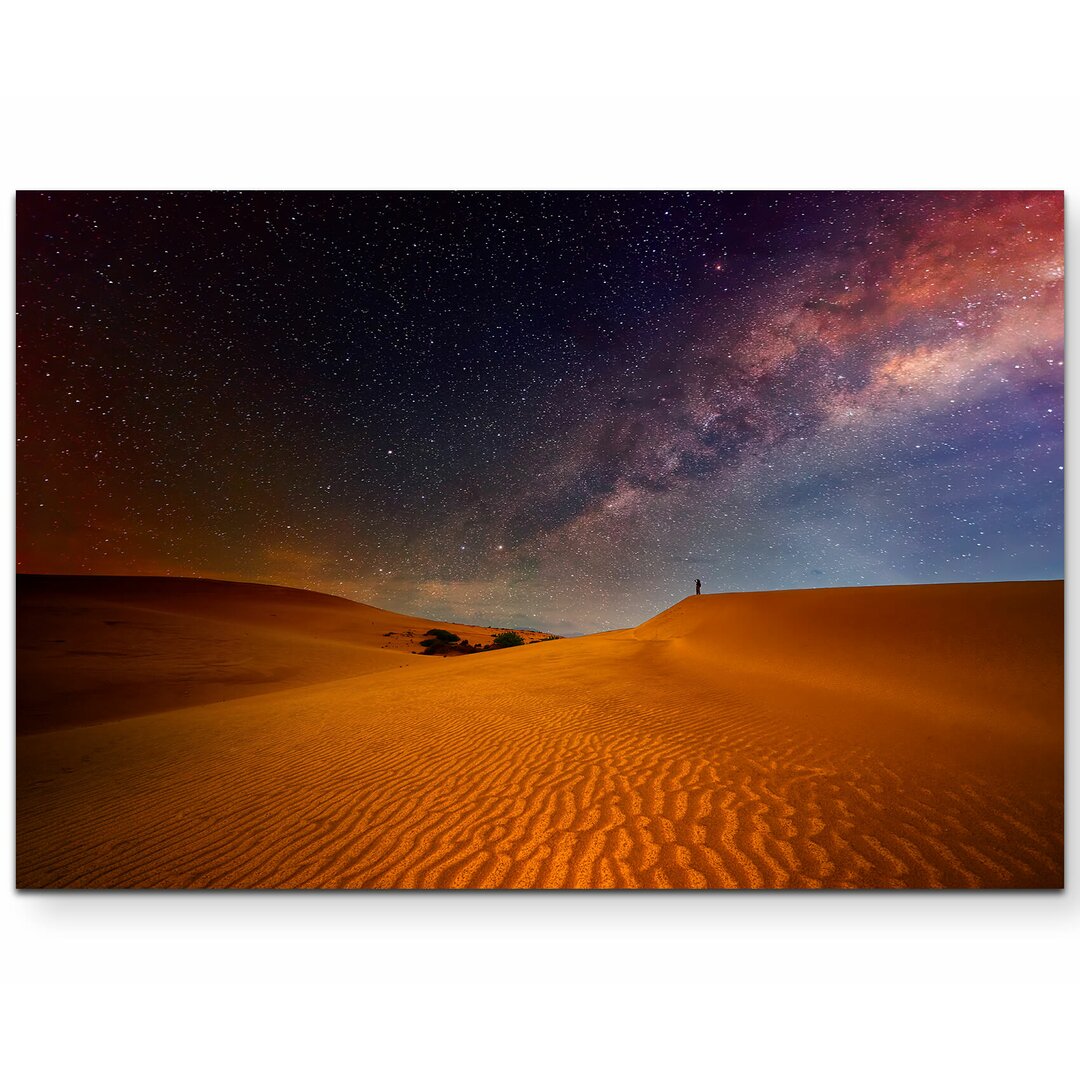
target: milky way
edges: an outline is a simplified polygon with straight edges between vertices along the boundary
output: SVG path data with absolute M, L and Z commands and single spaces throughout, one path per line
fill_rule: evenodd
M 1063 575 L 1063 205 L 1061 193 L 651 193 L 96 193 L 20 194 L 17 202 L 19 568 L 30 572 L 190 574 L 304 586 L 435 618 L 576 632 L 633 624 L 688 593 L 699 576 L 706 591 L 1058 577 Z

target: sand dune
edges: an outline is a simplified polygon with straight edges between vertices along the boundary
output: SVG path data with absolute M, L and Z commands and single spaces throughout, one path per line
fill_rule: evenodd
M 18 579 L 17 640 L 17 720 L 20 733 L 112 720 L 376 672 L 441 659 L 415 655 L 425 631 L 439 625 L 479 645 L 491 642 L 496 629 L 435 622 L 304 590 L 256 584 L 185 578 L 20 575 Z M 526 639 L 534 640 L 544 635 L 525 632 Z
M 1060 887 L 1063 882 L 1063 587 L 1061 581 L 842 590 L 692 597 L 633 630 L 442 661 L 422 657 L 405 667 L 159 714 L 21 737 L 18 741 L 17 881 L 21 887 L 646 887 Z

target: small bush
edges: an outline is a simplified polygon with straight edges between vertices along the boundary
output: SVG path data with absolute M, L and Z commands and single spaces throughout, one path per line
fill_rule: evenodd
M 431 629 L 426 632 L 427 638 L 435 638 L 447 644 L 459 641 L 459 636 L 445 629 Z
M 525 641 L 521 635 L 514 631 L 502 631 L 494 636 L 493 643 L 495 648 L 504 648 L 524 645 Z

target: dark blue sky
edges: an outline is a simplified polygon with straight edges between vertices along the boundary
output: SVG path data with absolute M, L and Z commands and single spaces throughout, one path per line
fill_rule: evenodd
M 636 623 L 689 592 L 700 575 L 707 591 L 1062 576 L 1063 570 L 1063 222 L 1061 193 L 655 193 L 23 194 L 18 197 L 19 563 L 26 571 L 196 574 L 299 585 L 437 618 L 578 632 Z

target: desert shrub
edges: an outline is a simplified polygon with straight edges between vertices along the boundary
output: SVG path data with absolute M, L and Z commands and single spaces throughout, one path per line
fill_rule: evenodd
M 525 641 L 521 635 L 514 631 L 502 631 L 494 636 L 493 643 L 496 648 L 504 648 L 524 645 Z
M 427 638 L 435 638 L 442 642 L 447 644 L 459 641 L 459 636 L 445 629 L 431 629 L 426 632 Z

